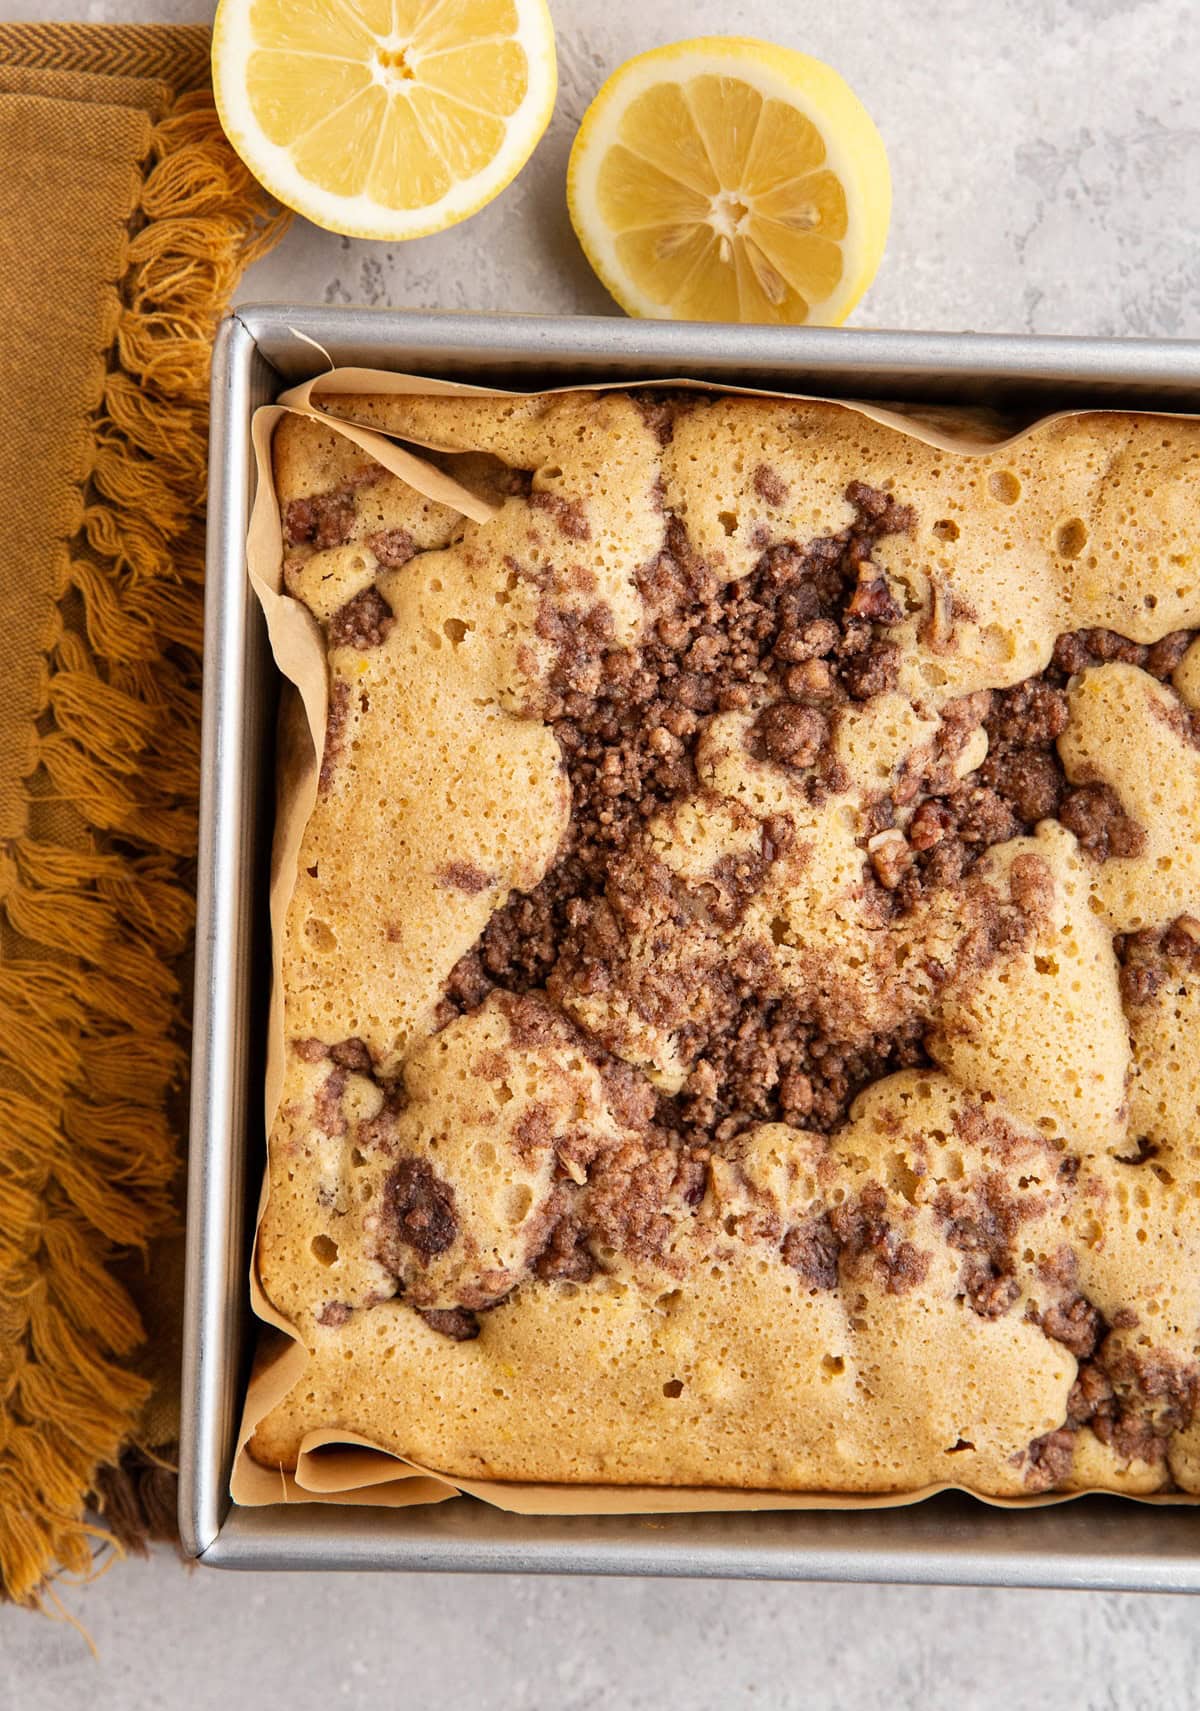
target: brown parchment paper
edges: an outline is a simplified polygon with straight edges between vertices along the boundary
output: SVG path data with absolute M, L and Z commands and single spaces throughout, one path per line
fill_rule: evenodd
M 387 435 L 326 410 L 320 399 L 370 395 L 514 396 L 512 392 L 381 370 L 331 366 L 329 371 L 282 394 L 276 404 L 257 409 L 251 426 L 258 481 L 247 538 L 247 573 L 263 609 L 275 662 L 290 687 L 281 715 L 277 781 L 277 807 L 269 903 L 272 944 L 272 983 L 265 1090 L 265 1120 L 271 1133 L 285 1074 L 281 975 L 283 931 L 295 883 L 301 839 L 315 802 L 327 712 L 327 668 L 321 629 L 308 609 L 282 591 L 282 524 L 273 479 L 271 444 L 277 422 L 288 412 L 310 417 L 345 437 L 421 494 L 482 522 L 494 515 L 492 506 Z M 514 1514 L 555 1515 L 890 1508 L 909 1505 L 946 1490 L 961 1490 L 996 1508 L 1046 1507 L 1089 1494 L 1083 1491 L 997 1499 L 948 1482 L 903 1492 L 875 1494 L 799 1493 L 737 1489 L 468 1481 L 421 1466 L 345 1429 L 313 1429 L 301 1441 L 295 1473 L 257 1464 L 246 1447 L 257 1425 L 303 1377 L 309 1357 L 295 1327 L 278 1312 L 263 1290 L 258 1271 L 258 1234 L 269 1191 L 269 1171 L 261 1190 L 249 1282 L 253 1311 L 265 1325 L 246 1396 L 230 1483 L 231 1498 L 241 1506 L 318 1502 L 399 1507 L 471 1495 Z M 890 406 L 686 379 L 621 380 L 542 390 L 542 396 L 556 391 L 686 389 L 834 404 L 944 450 L 973 456 L 1018 443 L 1037 425 L 1086 412 L 1059 411 L 1016 429 L 988 410 Z M 1133 1500 L 1153 1504 L 1200 1504 L 1200 1495 L 1127 1493 Z M 430 450 L 453 450 L 425 440 Z

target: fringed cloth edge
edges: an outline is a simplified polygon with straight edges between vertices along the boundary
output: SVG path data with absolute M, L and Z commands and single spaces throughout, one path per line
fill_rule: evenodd
M 33 1600 L 53 1567 L 87 1576 L 98 1538 L 136 1548 L 171 1509 L 161 1465 L 135 1445 L 136 1427 L 150 1387 L 130 1363 L 144 1334 L 133 1300 L 108 1269 L 121 1254 L 141 1250 L 178 1220 L 172 1191 L 182 1152 L 167 1101 L 184 1077 L 186 1041 L 179 971 L 192 929 L 200 709 L 204 499 L 209 365 L 214 330 L 246 265 L 273 245 L 286 222 L 227 147 L 207 88 L 183 95 L 155 128 L 100 410 L 95 415 L 81 531 L 63 552 L 55 622 L 45 641 L 40 708 L 25 777 L 28 794 L 71 803 L 89 830 L 84 849 L 21 837 L 0 848 L 0 908 L 22 943 L 21 956 L 0 965 L 0 1129 L 0 1331 L 14 1363 L 0 1398 L 0 1584 L 14 1600 Z M 107 1533 L 85 1518 L 90 1493 L 111 1522 Z

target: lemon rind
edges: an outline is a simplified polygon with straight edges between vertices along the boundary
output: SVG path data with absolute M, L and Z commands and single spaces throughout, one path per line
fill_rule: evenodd
M 549 124 L 557 93 L 557 64 L 553 26 L 546 0 L 514 0 L 518 13 L 517 39 L 525 49 L 529 66 L 528 90 L 520 105 L 505 119 L 506 141 L 486 165 L 469 178 L 458 180 L 440 201 L 414 210 L 389 209 L 364 193 L 351 198 L 321 189 L 297 171 L 286 148 L 271 142 L 254 120 L 244 81 L 246 64 L 256 47 L 250 25 L 251 0 L 221 0 L 214 23 L 212 53 L 213 90 L 218 115 L 229 142 L 254 176 L 274 198 L 323 229 L 345 236 L 394 241 L 432 235 L 472 216 L 502 192 L 525 166 Z
M 792 105 L 815 125 L 827 147 L 826 163 L 847 188 L 847 235 L 839 241 L 844 257 L 842 280 L 829 298 L 809 304 L 808 324 L 838 325 L 854 309 L 874 277 L 885 247 L 891 207 L 891 178 L 882 137 L 861 101 L 832 67 L 803 53 L 752 38 L 719 36 L 699 38 L 651 50 L 626 62 L 605 81 L 585 115 L 571 151 L 567 179 L 568 208 L 577 237 L 594 272 L 622 309 L 636 318 L 673 319 L 672 309 L 644 292 L 625 270 L 616 252 L 616 234 L 609 233 L 598 213 L 589 219 L 583 210 L 597 208 L 597 178 L 608 148 L 617 142 L 621 118 L 634 99 L 656 84 L 729 71 L 768 96 Z

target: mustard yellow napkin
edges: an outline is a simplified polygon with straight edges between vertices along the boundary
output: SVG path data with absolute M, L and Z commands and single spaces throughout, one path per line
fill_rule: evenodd
M 171 1521 L 170 1465 L 178 1411 L 179 1198 L 196 810 L 208 370 L 212 336 L 244 266 L 275 241 L 283 223 L 223 140 L 208 87 L 208 32 L 194 28 L 0 24 L 0 333 L 4 378 L 0 456 L 0 1415 L 0 1587 L 13 1599 L 32 1599 L 56 1565 L 87 1572 L 97 1536 L 88 1501 L 126 1544 Z

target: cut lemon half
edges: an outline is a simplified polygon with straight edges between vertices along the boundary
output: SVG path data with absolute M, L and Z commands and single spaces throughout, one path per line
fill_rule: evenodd
M 392 240 L 437 232 L 470 215 L 499 193 L 523 166 L 547 126 L 555 99 L 556 75 L 553 29 L 545 0 L 221 0 L 213 29 L 213 80 L 217 109 L 230 142 L 257 179 L 279 200 L 324 228 L 351 235 Z
M 710 36 L 654 50 L 626 62 L 606 81 L 585 115 L 569 158 L 568 199 L 572 222 L 593 269 L 624 310 L 636 316 L 714 321 L 839 324 L 856 304 L 878 269 L 886 241 L 892 197 L 885 147 L 870 117 L 844 80 L 830 66 L 799 52 L 744 38 Z

